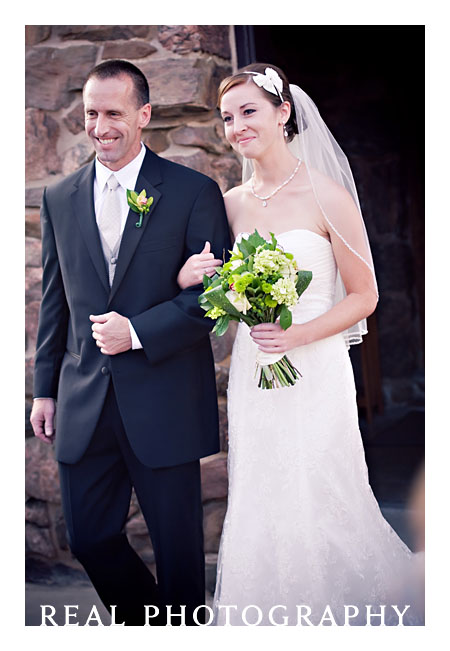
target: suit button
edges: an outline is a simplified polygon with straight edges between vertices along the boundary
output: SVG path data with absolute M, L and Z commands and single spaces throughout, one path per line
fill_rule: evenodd
M 108 367 L 104 367 L 106 366 L 102 367 L 101 371 L 103 375 L 109 375 L 110 371 L 109 371 Z

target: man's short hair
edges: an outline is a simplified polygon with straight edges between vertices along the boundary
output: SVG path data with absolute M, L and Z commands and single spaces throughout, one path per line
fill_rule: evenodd
M 133 64 L 127 61 L 118 59 L 111 59 L 103 62 L 94 67 L 89 74 L 83 87 L 83 91 L 88 80 L 94 77 L 101 79 L 113 78 L 123 75 L 129 76 L 132 80 L 134 86 L 138 109 L 150 101 L 149 85 L 145 76 L 140 69 Z

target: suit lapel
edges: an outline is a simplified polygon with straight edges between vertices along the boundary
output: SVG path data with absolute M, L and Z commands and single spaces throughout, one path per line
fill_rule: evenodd
M 107 292 L 110 291 L 108 276 L 99 234 L 95 216 L 94 205 L 93 188 L 95 169 L 95 164 L 93 162 L 85 168 L 71 196 L 71 202 L 85 242 L 94 266 Z
M 146 153 L 134 190 L 140 192 L 145 188 L 147 197 L 153 197 L 153 203 L 148 213 L 143 218 L 142 225 L 139 229 L 135 226 L 141 216 L 130 209 L 128 215 L 122 238 L 118 256 L 117 266 L 109 298 L 110 303 L 124 276 L 136 249 L 151 218 L 154 210 L 161 196 L 161 192 L 154 187 L 162 183 L 162 178 L 158 158 L 154 153 L 147 149 Z

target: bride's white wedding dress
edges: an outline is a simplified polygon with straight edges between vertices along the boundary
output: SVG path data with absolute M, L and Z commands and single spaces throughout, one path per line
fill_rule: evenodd
M 229 495 L 218 560 L 217 586 L 214 601 L 215 625 L 225 625 L 227 609 L 218 606 L 235 605 L 236 609 L 228 609 L 231 625 L 243 625 L 242 612 L 248 605 L 257 605 L 263 614 L 261 625 L 272 625 L 268 613 L 275 604 L 285 606 L 273 613 L 273 619 L 280 624 L 283 616 L 289 616 L 289 625 L 297 625 L 297 604 L 311 608 L 310 621 L 317 626 L 328 604 L 338 625 L 344 625 L 344 604 L 360 608 L 360 616 L 351 619 L 352 624 L 366 624 L 366 605 L 373 605 L 373 612 L 380 612 L 379 605 L 386 605 L 386 623 L 394 613 L 388 604 L 398 604 L 400 612 L 405 606 L 393 599 L 402 577 L 407 576 L 413 555 L 383 517 L 370 487 L 359 427 L 353 371 L 343 336 L 339 334 L 289 351 L 288 356 L 302 376 L 293 387 L 270 390 L 258 389 L 255 374 L 256 347 L 245 324 L 239 324 L 233 349 L 228 392 L 229 436 Z M 293 254 L 300 268 L 313 271 L 312 282 L 293 310 L 293 323 L 303 323 L 332 308 L 337 268 L 331 245 L 327 240 L 312 231 L 297 229 L 277 235 L 278 243 Z M 247 614 L 249 621 L 256 618 L 255 609 Z

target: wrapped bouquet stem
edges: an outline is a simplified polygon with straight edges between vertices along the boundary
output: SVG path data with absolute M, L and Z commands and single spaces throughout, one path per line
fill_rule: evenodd
M 290 308 L 294 306 L 311 281 L 312 272 L 299 269 L 291 253 L 285 252 L 279 245 L 271 232 L 271 242 L 265 241 L 256 230 L 253 234 L 236 242 L 229 261 L 216 271 L 213 277 L 204 276 L 204 291 L 199 298 L 199 303 L 206 312 L 206 316 L 216 321 L 213 331 L 218 337 L 225 333 L 231 320 L 242 321 L 250 327 L 262 323 L 274 323 L 279 319 L 280 326 L 285 330 L 292 325 L 292 316 Z M 260 372 L 258 386 L 263 389 L 270 389 L 293 385 L 301 375 L 285 354 L 269 355 L 257 350 L 257 368 Z
M 256 369 L 255 376 L 259 369 L 259 375 L 258 386 L 263 389 L 287 386 L 292 386 L 299 377 L 302 377 L 300 372 L 293 365 L 289 358 L 284 354 L 265 353 L 258 349 L 256 356 Z

